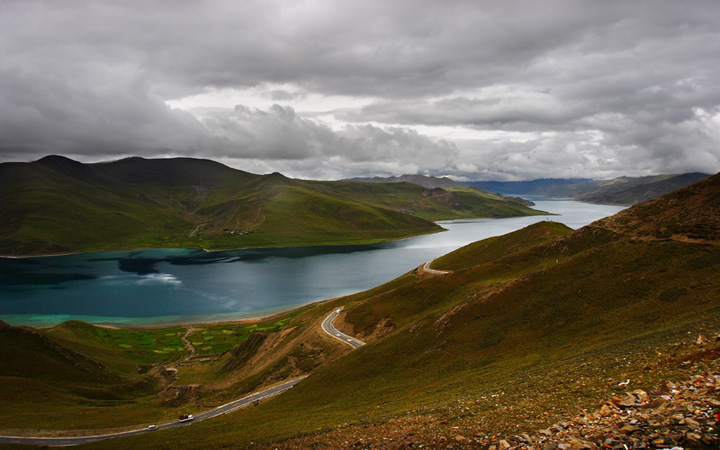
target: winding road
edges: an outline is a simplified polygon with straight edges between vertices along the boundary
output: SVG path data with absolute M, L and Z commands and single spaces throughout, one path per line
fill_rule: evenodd
M 307 376 L 303 376 L 255 393 L 215 408 L 195 415 L 194 420 L 182 422 L 176 421 L 138 429 L 112 433 L 84 436 L 48 437 L 14 436 L 6 436 L 0 435 L 0 444 L 20 444 L 55 447 L 79 445 L 113 438 L 133 436 L 160 430 L 185 426 L 231 412 L 259 401 L 279 394 L 293 387 Z M 335 310 L 325 318 L 321 325 L 323 330 L 331 336 L 351 346 L 356 349 L 366 344 L 364 342 L 338 331 L 332 324 L 343 309 L 342 307 Z
M 323 330 L 332 337 L 345 343 L 351 346 L 356 349 L 366 344 L 365 343 L 355 338 L 345 334 L 337 330 L 333 325 L 334 321 L 340 313 L 344 307 L 340 307 L 327 316 L 321 325 Z
M 256 402 L 281 393 L 291 388 L 307 376 L 291 380 L 276 386 L 260 391 L 205 412 L 196 414 L 193 421 L 181 422 L 176 421 L 158 425 L 154 428 L 145 428 L 114 433 L 88 436 L 64 437 L 37 437 L 15 436 L 0 436 L 0 444 L 21 444 L 43 446 L 70 446 L 99 441 L 112 438 L 132 436 L 159 430 L 191 425 L 192 423 L 197 422 L 228 413 Z

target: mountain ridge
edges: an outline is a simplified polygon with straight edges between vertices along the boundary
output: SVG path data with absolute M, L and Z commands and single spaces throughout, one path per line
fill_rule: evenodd
M 308 181 L 288 178 L 281 174 L 257 175 L 228 167 L 215 161 L 191 158 L 148 159 L 133 157 L 115 161 L 85 164 L 57 155 L 51 155 L 32 163 L 0 163 L 0 214 L 7 218 L 0 226 L 0 253 L 14 256 L 156 247 L 184 247 L 214 249 L 368 243 L 409 237 L 443 230 L 433 220 L 475 217 L 507 217 L 543 213 L 483 191 L 446 194 L 455 200 L 447 203 L 439 193 L 415 185 L 386 187 L 374 184 Z
M 386 177 L 357 177 L 344 180 L 345 181 L 371 182 L 376 183 L 394 183 L 407 182 L 419 185 L 430 189 L 437 188 L 449 189 L 456 188 L 464 188 L 463 184 L 446 177 L 440 177 L 428 176 L 417 174 L 403 174 L 405 175 Z

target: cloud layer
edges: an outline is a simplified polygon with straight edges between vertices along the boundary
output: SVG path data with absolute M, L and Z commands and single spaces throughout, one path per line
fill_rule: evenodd
M 720 169 L 720 3 L 712 1 L 483 1 L 280 1 L 123 2 L 7 0 L 0 21 L 0 160 L 32 160 L 53 152 L 92 161 L 132 155 L 155 156 L 190 155 L 217 159 L 242 169 L 261 172 L 280 171 L 291 176 L 317 178 L 423 173 L 470 179 L 519 179 L 572 176 L 603 177 Z

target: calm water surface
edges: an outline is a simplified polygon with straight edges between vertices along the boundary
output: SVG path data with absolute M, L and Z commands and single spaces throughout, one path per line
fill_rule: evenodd
M 224 251 L 208 253 L 196 250 L 174 249 L 131 251 L 20 259 L 0 258 L 0 320 L 15 325 L 46 326 L 73 319 L 100 324 L 131 325 L 154 325 L 208 321 L 233 320 L 270 314 L 315 301 L 355 293 L 387 282 L 427 261 L 474 241 L 507 233 L 548 218 L 565 224 L 575 229 L 619 211 L 622 207 L 590 204 L 566 200 L 534 199 L 536 208 L 559 215 L 498 219 L 483 219 L 440 222 L 448 231 L 398 242 L 370 245 Z

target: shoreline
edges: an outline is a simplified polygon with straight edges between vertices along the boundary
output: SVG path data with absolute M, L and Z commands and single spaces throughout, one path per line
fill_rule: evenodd
M 37 329 L 48 329 L 70 321 L 76 321 L 83 322 L 96 327 L 111 329 L 160 329 L 180 326 L 184 327 L 196 325 L 228 325 L 252 323 L 268 320 L 307 306 L 338 300 L 348 296 L 340 296 L 317 300 L 307 303 L 292 305 L 288 305 L 290 308 L 276 311 L 268 311 L 266 314 L 259 310 L 257 315 L 235 319 L 227 318 L 179 321 L 170 323 L 139 324 L 128 323 L 127 325 L 114 323 L 85 321 L 79 318 L 70 318 L 63 320 L 51 325 L 26 325 L 24 324 L 14 325 L 5 321 L 1 318 L 4 322 L 11 326 L 32 328 Z M 39 315 L 28 314 L 28 316 L 37 316 Z M 166 316 L 157 316 L 160 317 L 168 317 Z
M 47 258 L 78 255 L 87 255 L 118 252 L 133 252 L 146 251 L 169 250 L 189 250 L 207 253 L 234 251 L 272 249 L 299 248 L 326 247 L 339 246 L 354 246 L 371 245 L 392 242 L 399 242 L 418 237 L 449 231 L 438 223 L 441 222 L 451 222 L 457 220 L 469 220 L 467 219 L 449 219 L 435 222 L 441 228 L 438 230 L 396 238 L 392 238 L 384 239 L 380 238 L 363 242 L 331 243 L 324 244 L 320 243 L 314 244 L 283 246 L 284 245 L 270 246 L 258 246 L 215 249 L 208 249 L 200 247 L 146 247 L 119 249 L 112 249 L 92 251 L 79 251 L 45 254 L 21 255 L 0 255 L 0 260 L 5 259 L 19 260 L 37 258 Z

